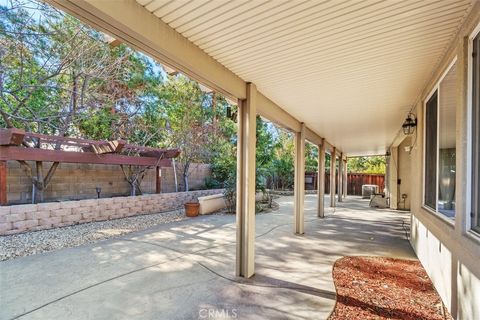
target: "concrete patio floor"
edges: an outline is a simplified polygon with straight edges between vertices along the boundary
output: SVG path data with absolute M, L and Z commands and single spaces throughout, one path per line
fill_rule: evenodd
M 276 212 L 256 216 L 256 275 L 247 281 L 235 277 L 235 217 L 231 215 L 206 216 L 162 225 L 137 233 L 88 245 L 20 258 L 0 263 L 0 319 L 240 319 L 326 319 L 335 305 L 335 291 L 331 273 L 334 261 L 345 255 L 374 255 L 407 258 L 416 258 L 408 242 L 402 223 L 409 224 L 409 213 L 370 209 L 367 202 L 357 197 L 349 197 L 334 210 L 328 208 L 325 220 L 316 218 L 316 196 L 307 194 L 305 204 L 305 236 L 293 235 L 293 197 L 283 197 L 277 200 L 281 208 Z M 330 200 L 326 197 L 326 207 Z

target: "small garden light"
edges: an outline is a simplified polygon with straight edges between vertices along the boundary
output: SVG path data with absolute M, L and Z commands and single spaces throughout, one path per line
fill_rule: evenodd
M 100 198 L 101 190 L 102 190 L 101 187 L 98 186 L 95 188 L 96 190 L 98 200 Z

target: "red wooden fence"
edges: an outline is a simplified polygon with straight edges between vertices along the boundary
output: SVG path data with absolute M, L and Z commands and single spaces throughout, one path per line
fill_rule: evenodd
M 385 185 L 385 175 L 381 174 L 367 174 L 353 173 L 349 173 L 347 181 L 348 181 L 348 185 L 347 194 L 356 195 L 361 195 L 362 190 L 361 189 L 363 185 L 369 184 L 374 185 L 379 185 L 379 192 L 383 192 Z
M 362 185 L 368 184 L 377 185 L 379 186 L 379 191 L 383 192 L 385 185 L 385 175 L 381 174 L 372 174 L 352 173 L 348 173 L 347 186 L 347 195 L 361 195 L 361 191 Z M 318 181 L 317 177 L 317 173 L 313 172 L 306 173 L 305 186 L 306 190 L 313 190 L 317 189 L 317 185 Z M 330 193 L 330 174 L 326 172 L 325 177 L 325 192 L 326 194 Z M 338 187 L 338 172 L 336 176 L 337 185 Z

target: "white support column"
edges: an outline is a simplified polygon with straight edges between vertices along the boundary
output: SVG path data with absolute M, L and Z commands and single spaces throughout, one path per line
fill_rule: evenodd
M 343 181 L 343 197 L 345 198 L 347 197 L 348 189 L 348 174 L 347 161 L 347 157 L 344 161 L 344 163 L 343 170 L 344 168 L 343 174 L 344 172 Z
M 246 99 L 238 101 L 238 130 L 237 153 L 237 187 L 236 220 L 237 235 L 236 266 L 236 272 L 237 276 L 248 278 L 254 275 L 255 223 L 255 187 L 256 149 L 256 100 L 257 94 L 255 84 L 248 83 L 247 86 Z
M 322 139 L 322 144 L 318 146 L 318 179 L 317 188 L 318 208 L 318 217 L 324 218 L 324 205 L 325 183 L 325 141 L 326 140 Z
M 335 199 L 336 183 L 336 149 L 334 146 L 331 154 L 330 165 L 330 205 L 331 207 L 335 207 L 336 203 Z
M 398 207 L 398 166 L 397 168 L 398 160 L 398 147 L 391 147 L 390 150 L 391 154 L 387 163 L 388 177 L 387 181 L 388 187 L 387 192 L 390 199 L 390 209 L 397 209 Z
M 344 173 L 343 175 L 344 166 L 343 157 L 343 153 L 340 153 L 339 160 L 338 179 L 338 190 L 337 194 L 338 198 L 338 202 L 343 202 L 343 181 Z
M 302 122 L 300 132 L 295 132 L 295 166 L 294 171 L 295 175 L 294 186 L 294 203 L 295 211 L 294 224 L 295 234 L 304 234 L 304 206 L 305 184 L 305 126 Z

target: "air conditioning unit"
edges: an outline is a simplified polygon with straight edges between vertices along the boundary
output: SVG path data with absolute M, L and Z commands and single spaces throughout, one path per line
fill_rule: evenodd
M 377 185 L 362 185 L 362 198 L 366 198 L 370 199 L 372 195 L 373 195 L 379 192 L 379 186 Z

